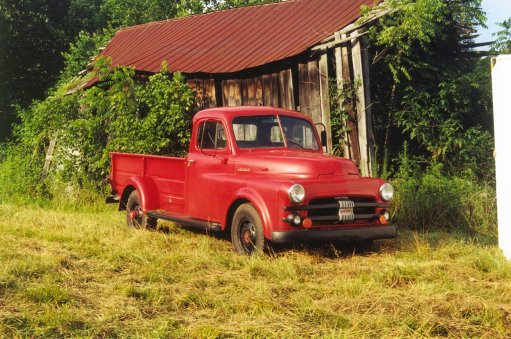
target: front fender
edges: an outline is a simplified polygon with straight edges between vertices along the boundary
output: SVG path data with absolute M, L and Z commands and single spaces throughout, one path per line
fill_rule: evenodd
M 139 194 L 141 201 L 143 211 L 154 210 L 160 209 L 159 193 L 156 185 L 153 180 L 149 178 L 137 177 L 130 177 L 125 186 L 123 190 L 123 196 L 126 189 L 131 186 L 135 188 Z
M 237 200 L 243 199 L 249 201 L 255 207 L 258 212 L 261 219 L 262 224 L 265 236 L 267 239 L 271 239 L 273 227 L 272 221 L 274 217 L 272 211 L 273 213 L 272 205 L 273 207 L 277 206 L 277 196 L 276 192 L 273 192 L 272 196 L 267 196 L 263 197 L 258 191 L 252 188 L 248 187 L 243 187 L 236 191 L 228 206 L 232 206 Z M 223 223 L 226 224 L 227 220 Z

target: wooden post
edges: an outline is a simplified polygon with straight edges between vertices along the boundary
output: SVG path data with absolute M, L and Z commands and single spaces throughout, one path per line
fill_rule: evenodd
M 327 148 L 328 152 L 332 153 L 332 137 L 331 132 L 330 109 L 329 88 L 328 67 L 327 50 L 320 57 L 319 63 L 320 81 L 320 88 L 321 110 L 321 121 L 324 125 L 327 133 Z
M 360 151 L 360 147 L 359 142 L 358 133 L 357 115 L 352 102 L 350 102 L 347 107 L 348 115 L 346 126 L 350 131 L 346 133 L 347 135 L 348 153 L 350 157 L 355 163 L 359 167 L 361 158 Z M 349 62 L 350 50 L 347 45 L 343 45 L 341 49 L 342 55 L 342 78 L 344 82 L 349 83 L 353 81 L 351 74 Z M 348 34 L 342 34 L 342 39 L 346 39 Z M 346 89 L 346 83 L 343 88 Z M 353 54 L 353 51 L 350 52 Z
M 336 74 L 337 88 L 339 92 L 343 90 L 343 67 L 342 52 L 341 47 L 339 44 L 334 50 L 336 70 Z M 345 133 L 344 138 L 343 153 L 343 157 L 351 159 L 351 155 L 349 142 L 348 133 Z M 335 32 L 335 40 L 336 42 L 341 40 L 341 36 L 340 32 Z M 341 124 L 345 127 L 347 126 L 347 122 L 342 120 Z M 340 99 L 339 106 L 341 109 L 344 104 Z
M 366 79 L 364 79 L 364 74 L 362 64 L 362 56 L 360 39 L 356 39 L 352 40 L 352 57 L 354 77 L 354 81 L 360 85 L 357 90 L 357 100 L 356 105 L 357 117 L 358 137 L 360 148 L 360 162 L 359 166 L 362 176 L 371 176 L 371 165 L 369 159 L 368 136 L 366 108 L 367 108 L 365 94 Z
M 363 73 L 365 108 L 366 116 L 367 136 L 368 158 L 369 176 L 376 175 L 373 173 L 374 157 L 374 138 L 372 120 L 372 116 L 370 88 L 370 74 L 368 42 L 367 36 L 362 36 L 360 39 L 361 45 L 362 59 Z
M 214 88 L 215 102 L 217 107 L 221 107 L 224 106 L 223 95 L 222 80 L 219 78 L 214 78 Z
M 309 97 L 309 104 L 310 116 L 314 123 L 318 123 L 322 121 L 321 114 L 320 82 L 319 66 L 317 60 L 312 60 L 307 63 L 308 87 L 309 91 L 307 94 Z
M 278 75 L 279 83 L 280 103 L 280 107 L 292 110 L 294 109 L 294 100 L 293 77 L 291 69 L 287 69 L 279 72 Z
M 54 135 L 50 140 L 48 149 L 46 153 L 45 160 L 41 177 L 44 178 L 48 175 L 52 160 L 53 160 L 53 155 L 57 139 L 56 135 Z

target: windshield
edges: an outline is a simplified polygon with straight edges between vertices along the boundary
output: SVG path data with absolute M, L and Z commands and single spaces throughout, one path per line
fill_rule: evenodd
M 287 145 L 288 148 L 299 148 L 313 150 L 318 150 L 319 148 L 312 125 L 306 120 L 287 116 L 280 116 L 280 122 L 282 126 L 282 130 L 279 124 L 279 117 L 275 115 L 266 115 L 262 116 L 244 116 L 233 118 L 233 131 L 236 142 L 239 148 L 281 148 Z M 285 141 L 282 134 L 283 130 Z

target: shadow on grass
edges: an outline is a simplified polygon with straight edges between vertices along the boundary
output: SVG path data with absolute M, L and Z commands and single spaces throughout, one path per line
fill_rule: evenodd
M 387 239 L 389 240 L 366 241 L 338 242 L 307 242 L 284 244 L 271 244 L 269 248 L 269 253 L 272 255 L 279 256 L 283 255 L 289 251 L 299 251 L 311 255 L 332 259 L 345 258 L 353 256 L 366 256 L 383 253 L 394 252 L 398 247 L 395 239 Z
M 283 244 L 269 244 L 265 252 L 270 257 L 280 257 L 292 251 L 296 251 L 310 255 L 333 259 L 338 258 L 344 258 L 352 256 L 366 256 L 387 253 L 393 253 L 400 250 L 404 250 L 414 248 L 417 241 L 432 248 L 436 248 L 444 246 L 447 242 L 470 243 L 475 243 L 483 245 L 493 245 L 497 244 L 497 237 L 490 235 L 483 235 L 472 232 L 464 232 L 457 230 L 453 231 L 447 230 L 436 230 L 432 231 L 422 230 L 418 230 L 408 227 L 400 227 L 399 236 L 395 239 L 390 239 L 371 241 L 347 242 L 307 242 Z M 185 226 L 178 226 L 174 224 L 165 222 L 158 225 L 158 231 L 167 234 L 180 234 L 188 232 L 198 235 L 208 236 L 218 240 L 230 242 L 230 236 L 229 232 L 210 232 L 197 228 Z
M 359 256 L 370 255 L 381 253 L 387 253 L 396 251 L 399 247 L 399 243 L 394 239 L 388 239 L 386 240 L 350 242 L 325 242 L 317 241 L 283 244 L 273 244 L 269 243 L 265 252 L 270 257 L 280 257 L 291 251 L 296 251 L 311 255 L 319 256 L 332 259 L 349 257 L 355 255 Z M 179 234 L 183 232 L 189 232 L 198 235 L 208 236 L 221 241 L 225 241 L 230 243 L 230 232 L 209 232 L 202 229 L 187 226 L 177 225 L 166 222 L 158 224 L 158 231 L 167 234 Z

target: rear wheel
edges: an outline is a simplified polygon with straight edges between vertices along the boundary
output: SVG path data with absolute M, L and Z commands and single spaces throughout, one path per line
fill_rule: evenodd
M 257 251 L 263 251 L 264 249 L 265 241 L 263 229 L 261 220 L 257 211 L 252 204 L 247 203 L 238 207 L 234 215 L 231 227 L 231 239 L 235 251 L 243 254 L 250 255 Z
M 126 220 L 128 227 L 139 228 L 146 228 L 152 230 L 156 229 L 156 225 L 157 221 L 155 218 L 147 217 L 143 212 L 140 198 L 138 193 L 135 189 L 129 196 L 126 205 Z

